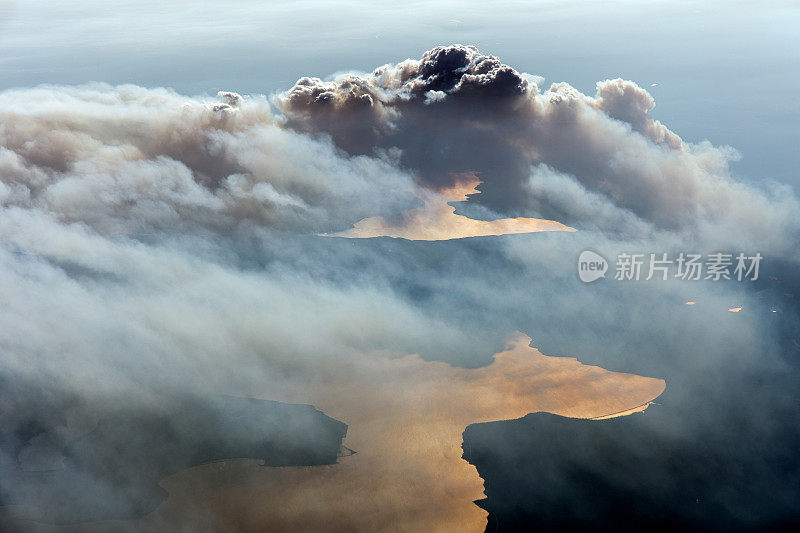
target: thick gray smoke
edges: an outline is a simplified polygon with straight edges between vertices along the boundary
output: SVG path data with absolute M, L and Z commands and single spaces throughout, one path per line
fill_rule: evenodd
M 288 117 L 288 125 L 302 132 L 329 134 L 337 146 L 352 154 L 373 154 L 394 148 L 400 149 L 400 161 L 424 186 L 446 186 L 453 172 L 476 171 L 484 181 L 478 202 L 500 213 L 543 217 L 640 236 L 643 224 L 685 231 L 694 236 L 728 245 L 726 231 L 735 226 L 737 243 L 744 239 L 791 254 L 798 236 L 797 199 L 788 189 L 777 187 L 769 191 L 758 191 L 731 180 L 727 161 L 737 156 L 733 149 L 712 147 L 708 142 L 691 145 L 647 114 L 655 105 L 653 98 L 635 83 L 618 79 L 598 82 L 596 96 L 584 95 L 566 83 L 556 83 L 543 91 L 532 76 L 518 72 L 495 57 L 483 55 L 473 47 L 457 45 L 432 49 L 421 58 L 384 66 L 365 76 L 347 75 L 328 82 L 315 78 L 303 78 L 277 101 Z

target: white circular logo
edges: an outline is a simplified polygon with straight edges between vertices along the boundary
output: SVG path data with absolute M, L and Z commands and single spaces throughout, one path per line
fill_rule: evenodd
M 591 282 L 603 277 L 608 269 L 608 262 L 600 255 L 592 251 L 586 250 L 581 253 L 578 260 L 578 274 L 581 280 L 586 283 Z

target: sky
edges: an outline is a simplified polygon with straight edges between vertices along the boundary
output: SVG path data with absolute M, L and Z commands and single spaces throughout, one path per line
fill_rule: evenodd
M 752 181 L 776 180 L 800 188 L 797 151 L 793 149 L 800 109 L 795 96 L 800 88 L 800 38 L 795 31 L 799 8 L 794 2 L 446 2 L 304 2 L 129 1 L 87 2 L 7 1 L 0 2 L 0 88 L 33 86 L 44 83 L 132 83 L 149 87 L 167 86 L 187 95 L 215 94 L 219 89 L 254 94 L 284 91 L 303 75 L 327 76 L 343 70 L 368 70 L 387 62 L 416 57 L 436 44 L 469 43 L 528 73 L 543 76 L 548 83 L 566 81 L 587 94 L 601 79 L 623 77 L 648 88 L 658 101 L 653 114 L 691 142 L 707 139 L 716 145 L 731 145 L 741 153 L 741 161 L 733 164 L 734 174 Z

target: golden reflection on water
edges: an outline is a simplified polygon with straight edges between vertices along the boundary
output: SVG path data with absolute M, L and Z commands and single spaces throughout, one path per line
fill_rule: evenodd
M 358 452 L 330 466 L 270 468 L 258 466 L 258 461 L 240 460 L 195 467 L 164 479 L 161 484 L 170 494 L 168 500 L 152 514 L 138 520 L 80 526 L 79 531 L 121 529 L 126 526 L 153 531 L 178 529 L 228 531 L 484 531 L 488 514 L 472 502 L 483 497 L 483 482 L 474 467 L 461 458 L 462 432 L 470 423 L 519 418 L 531 412 L 544 411 L 571 417 L 598 418 L 621 415 L 643 409 L 666 388 L 663 380 L 610 371 L 580 363 L 574 358 L 546 356 L 529 346 L 530 337 L 516 333 L 490 366 L 469 370 L 411 356 L 395 359 L 381 357 L 361 359 L 355 366 L 329 369 L 317 384 L 280 398 L 271 398 L 266 390 L 263 398 L 313 404 L 328 415 L 350 424 L 344 445 Z
M 501 219 L 489 221 L 471 219 L 455 213 L 455 208 L 447 203 L 467 200 L 469 195 L 477 194 L 480 180 L 474 173 L 460 174 L 460 181 L 451 187 L 437 192 L 425 190 L 421 190 L 416 193 L 424 203 L 423 207 L 409 212 L 402 222 L 392 223 L 381 217 L 369 217 L 355 224 L 353 228 L 330 236 L 353 238 L 392 237 L 413 240 L 435 241 L 484 236 L 491 236 L 548 231 L 576 231 L 556 221 L 522 217 Z

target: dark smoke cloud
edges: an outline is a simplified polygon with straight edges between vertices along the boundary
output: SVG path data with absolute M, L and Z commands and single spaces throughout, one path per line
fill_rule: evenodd
M 775 230 L 798 237 L 797 200 L 788 190 L 758 191 L 731 180 L 727 162 L 737 154 L 729 148 L 716 148 L 707 143 L 691 145 L 647 114 L 655 105 L 653 98 L 635 83 L 618 79 L 598 83 L 596 96 L 587 96 L 563 82 L 542 91 L 532 78 L 471 47 L 455 45 L 428 50 L 422 58 L 384 66 L 365 76 L 348 75 L 326 83 L 317 78 L 304 78 L 276 100 L 291 127 L 302 132 L 329 134 L 335 144 L 352 154 L 372 154 L 391 149 L 400 150 L 400 161 L 423 185 L 435 188 L 450 185 L 454 172 L 476 171 L 484 181 L 477 202 L 503 214 L 552 217 L 568 224 L 581 224 L 634 234 L 644 225 L 662 229 L 687 231 L 705 238 L 719 239 L 725 227 L 737 226 L 737 239 L 746 238 L 758 243 L 776 241 L 768 235 Z M 563 177 L 540 184 L 541 172 L 554 172 Z M 782 253 L 790 252 L 792 245 L 788 241 L 774 243 Z M 617 214 L 597 219 L 597 209 Z M 576 203 L 564 199 L 578 195 Z

